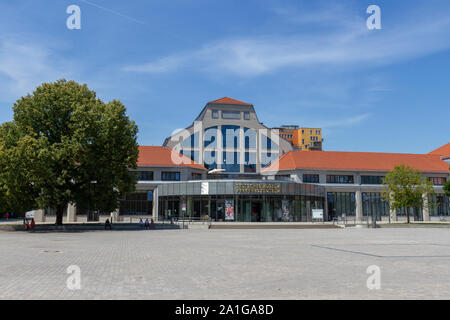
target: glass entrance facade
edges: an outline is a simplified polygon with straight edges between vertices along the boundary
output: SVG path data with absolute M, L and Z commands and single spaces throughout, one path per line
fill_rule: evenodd
M 159 219 L 180 219 L 221 221 L 252 222 L 301 222 L 312 221 L 312 209 L 324 209 L 324 189 L 319 186 L 287 182 L 277 182 L 233 181 L 186 182 L 171 184 L 163 184 L 159 186 Z

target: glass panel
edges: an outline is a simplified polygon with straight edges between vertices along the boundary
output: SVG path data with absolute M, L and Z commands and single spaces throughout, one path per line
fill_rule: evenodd
M 199 136 L 198 132 L 196 133 L 195 133 L 181 142 L 181 146 L 187 148 L 185 147 L 189 148 L 198 147 L 199 145 Z
M 245 152 L 244 165 L 244 172 L 256 172 L 256 153 L 252 152 Z
M 204 154 L 204 166 L 209 170 L 218 168 L 217 167 L 217 155 L 216 151 L 205 151 Z
M 245 148 L 248 149 L 256 149 L 256 132 L 253 130 L 249 128 L 244 128 L 244 136 Z
M 223 110 L 222 113 L 222 118 L 225 119 L 241 119 L 241 115 L 240 111 L 227 111 Z
M 205 129 L 204 134 L 204 147 L 207 148 L 217 148 L 218 126 L 213 126 L 215 127 L 210 127 Z
M 228 172 L 240 172 L 240 166 L 239 161 L 240 153 L 238 152 L 223 152 L 223 160 L 222 169 L 224 169 Z
M 223 126 L 222 127 L 222 137 L 223 141 L 222 142 L 223 148 L 237 149 L 239 148 L 240 126 L 225 125 Z

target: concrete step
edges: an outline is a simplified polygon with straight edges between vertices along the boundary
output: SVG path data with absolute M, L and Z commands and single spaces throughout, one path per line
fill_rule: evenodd
M 316 224 L 312 223 L 308 224 L 286 223 L 241 223 L 243 224 L 235 223 L 231 223 L 215 224 L 213 223 L 209 229 L 339 229 L 343 227 L 341 226 L 330 224 L 324 224 L 318 223 Z

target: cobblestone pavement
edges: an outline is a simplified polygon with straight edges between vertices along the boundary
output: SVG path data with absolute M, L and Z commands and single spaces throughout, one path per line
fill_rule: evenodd
M 106 231 L 59 233 L 0 232 L 0 299 L 6 299 L 317 299 L 450 299 L 450 228 L 410 228 L 350 229 L 339 230 L 198 230 Z M 369 275 L 365 272 L 370 264 L 381 267 L 381 289 L 369 290 L 365 284 Z M 81 270 L 81 290 L 68 290 L 66 283 L 68 278 L 67 267 L 77 265 Z

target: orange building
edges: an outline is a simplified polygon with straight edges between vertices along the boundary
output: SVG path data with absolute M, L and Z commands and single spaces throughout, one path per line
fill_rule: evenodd
M 280 127 L 275 129 L 279 130 L 279 136 L 290 142 L 295 150 L 320 151 L 322 151 L 322 145 L 323 141 L 321 128 L 307 128 L 301 127 L 294 125 L 284 125 Z

